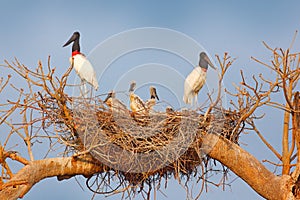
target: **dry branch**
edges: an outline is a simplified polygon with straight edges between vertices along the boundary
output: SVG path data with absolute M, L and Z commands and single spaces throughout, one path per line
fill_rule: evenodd
M 295 88 L 300 76 L 299 66 L 300 61 L 299 54 L 290 54 L 289 50 L 273 49 L 265 44 L 272 53 L 274 58 L 270 64 L 254 59 L 255 60 L 278 74 L 274 80 L 270 80 L 261 75 L 252 77 L 252 83 L 246 80 L 245 76 L 241 70 L 241 84 L 236 86 L 236 93 L 229 93 L 237 100 L 231 102 L 235 110 L 225 110 L 221 105 L 221 84 L 227 70 L 232 64 L 234 60 L 225 52 L 223 60 L 217 56 L 221 70 L 219 76 L 219 88 L 217 98 L 208 108 L 205 113 L 188 110 L 182 111 L 165 110 L 167 112 L 156 112 L 143 116 L 132 116 L 129 111 L 119 113 L 107 108 L 99 97 L 87 98 L 69 96 L 64 92 L 67 85 L 67 79 L 72 69 L 71 65 L 61 78 L 55 77 L 55 69 L 50 66 L 50 57 L 46 69 L 40 61 L 37 68 L 33 71 L 16 60 L 11 64 L 5 60 L 6 67 L 25 80 L 24 89 L 19 89 L 12 85 L 12 87 L 19 95 L 17 99 L 0 105 L 7 110 L 1 110 L 0 123 L 9 127 L 11 131 L 1 148 L 0 161 L 3 170 L 0 188 L 0 199 L 7 197 L 14 199 L 24 196 L 34 184 L 45 178 L 55 176 L 60 180 L 66 179 L 78 175 L 88 176 L 87 185 L 93 192 L 108 195 L 123 193 L 123 197 L 131 197 L 141 193 L 148 200 L 153 189 L 158 190 L 165 179 L 165 188 L 169 178 L 173 177 L 187 188 L 188 182 L 194 178 L 202 182 L 201 193 L 208 184 L 225 187 L 228 168 L 234 172 L 246 182 L 260 195 L 269 199 L 278 199 L 285 198 L 291 193 L 293 185 L 297 182 L 300 171 L 299 157 L 297 153 L 297 165 L 291 163 L 291 158 L 296 148 L 299 154 L 299 113 L 297 95 L 293 98 Z M 257 109 L 265 106 L 271 106 L 284 110 L 286 125 L 283 132 L 283 150 L 282 155 L 266 140 L 254 122 L 264 117 L 256 115 Z M 283 176 L 279 177 L 270 172 L 256 159 L 239 146 L 239 139 L 241 132 L 246 129 L 256 132 L 264 143 L 283 163 L 278 165 L 283 167 Z M 34 142 L 46 141 L 50 151 L 58 146 L 64 146 L 63 155 L 66 157 L 34 160 L 32 150 Z M 26 143 L 29 160 L 22 157 L 15 152 L 8 151 L 6 145 L 11 136 L 16 133 Z M 14 174 L 7 163 L 8 158 L 25 165 L 20 171 Z M 285 106 L 273 101 L 272 95 L 282 91 L 285 98 Z M 17 123 L 9 121 L 8 117 L 17 111 L 22 117 L 22 121 Z M 210 180 L 212 174 L 221 174 L 221 179 L 215 183 Z M 0 93 L 6 87 L 10 77 L 6 81 L 0 80 Z M 288 175 L 294 165 L 296 169 L 292 177 Z M 292 117 L 292 131 L 290 127 L 290 117 Z M 182 182 L 184 176 L 186 181 Z
M 0 186 L 0 199 L 7 200 L 11 200 L 21 198 L 37 183 L 42 180 L 49 177 L 58 176 L 67 176 L 72 177 L 78 175 L 83 175 L 87 177 L 91 176 L 94 173 L 103 171 L 106 169 L 99 163 L 98 163 L 89 156 L 79 156 L 81 157 L 53 158 L 45 159 L 41 160 L 31 161 L 16 174 L 11 178 L 9 182 L 5 183 Z

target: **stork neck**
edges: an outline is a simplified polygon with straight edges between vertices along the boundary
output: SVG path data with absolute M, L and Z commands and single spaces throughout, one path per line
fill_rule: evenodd
M 202 71 L 206 73 L 207 72 L 207 68 L 205 68 L 201 67 Z
M 78 51 L 79 53 L 80 51 L 79 38 L 78 38 L 74 40 L 72 47 L 72 52 Z
M 78 50 L 72 52 L 72 57 L 76 55 L 81 54 L 80 51 L 76 51 Z

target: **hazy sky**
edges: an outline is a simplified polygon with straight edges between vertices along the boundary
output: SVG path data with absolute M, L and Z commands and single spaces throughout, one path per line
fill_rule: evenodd
M 215 54 L 223 55 L 224 52 L 229 52 L 231 56 L 238 58 L 227 75 L 224 84 L 232 88 L 232 82 L 240 82 L 239 72 L 242 68 L 249 77 L 253 74 L 268 73 L 265 69 L 261 70 L 258 64 L 251 60 L 251 56 L 270 61 L 271 55 L 262 44 L 263 40 L 273 47 L 287 48 L 296 30 L 300 29 L 300 2 L 296 0 L 292 1 L 274 1 L 270 0 L 236 1 L 232 0 L 224 1 L 173 1 L 169 0 L 161 1 L 146 1 L 142 0 L 128 1 L 60 1 L 56 0 L 48 1 L 20 1 L 12 0 L 0 2 L 0 23 L 1 27 L 0 48 L 0 64 L 6 59 L 11 62 L 15 57 L 22 63 L 34 69 L 40 59 L 45 65 L 49 54 L 51 58 L 51 64 L 57 68 L 57 73 L 62 72 L 69 66 L 69 59 L 71 48 L 62 48 L 62 46 L 69 38 L 74 31 L 81 31 L 81 50 L 87 55 L 102 57 L 98 54 L 93 55 L 97 50 L 97 45 L 101 44 L 112 36 L 131 29 L 147 27 L 156 27 L 170 29 L 185 34 L 201 45 L 216 63 Z M 177 72 L 184 77 L 191 71 L 192 67 L 188 62 L 175 58 L 170 55 L 151 50 L 124 55 L 113 63 L 105 78 L 111 81 L 101 85 L 99 94 L 108 92 L 119 74 L 134 69 L 144 63 L 160 63 L 164 65 L 175 66 Z M 88 199 L 93 195 L 85 187 L 83 192 L 74 179 L 66 181 L 57 182 L 55 178 L 50 178 L 39 183 L 23 198 L 30 200 L 45 199 Z M 203 195 L 201 199 L 261 199 L 242 180 L 238 178 L 226 192 L 212 186 L 209 189 L 209 193 Z M 261 160 L 272 154 L 262 144 L 255 134 L 241 136 L 242 147 L 247 149 Z M 262 128 L 268 131 L 266 136 L 276 148 L 280 151 L 279 133 L 271 135 L 271 133 L 281 130 L 281 125 L 268 127 L 271 119 L 269 115 Z M 174 180 L 164 192 L 168 197 L 159 196 L 163 199 L 185 199 L 185 192 Z M 272 117 L 276 124 L 280 123 L 281 119 L 277 111 Z M 107 46 L 107 51 L 123 47 L 117 45 Z M 191 62 L 197 65 L 197 55 L 191 55 Z M 161 90 L 162 99 L 168 99 L 168 95 Z M 73 71 L 69 80 L 76 80 L 76 75 Z M 299 50 L 299 37 L 294 49 Z M 178 90 L 180 93 L 181 84 L 178 80 Z M 94 199 L 106 199 L 102 196 L 98 196 Z M 119 199 L 119 197 L 111 197 L 107 199 Z M 173 83 L 177 80 L 168 79 Z M 232 173 L 231 180 L 236 176 Z M 141 97 L 147 93 L 141 92 Z M 5 73 L 1 67 L 1 74 Z M 80 176 L 78 180 L 84 180 Z M 184 65 L 188 66 L 180 68 Z M 127 84 L 124 88 L 128 88 Z

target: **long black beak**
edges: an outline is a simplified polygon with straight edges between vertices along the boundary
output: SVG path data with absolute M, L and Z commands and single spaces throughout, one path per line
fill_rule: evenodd
M 73 34 L 71 37 L 63 46 L 64 47 L 68 46 L 69 44 L 75 41 L 78 37 L 76 34 Z
M 206 54 L 204 58 L 213 69 L 216 70 L 216 68 L 212 63 L 208 56 Z

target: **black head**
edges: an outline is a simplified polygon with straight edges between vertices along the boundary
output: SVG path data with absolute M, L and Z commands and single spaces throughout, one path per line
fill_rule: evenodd
M 205 52 L 201 52 L 200 55 L 199 66 L 202 68 L 207 69 L 209 64 L 213 69 L 216 69 Z
M 115 96 L 115 95 L 114 91 L 110 91 L 107 96 L 105 100 L 102 102 L 106 103 L 108 100 L 108 99 L 116 97 Z
M 158 101 L 159 99 L 159 98 L 157 94 L 156 89 L 155 87 L 151 86 L 150 89 L 150 97 L 151 99 L 155 99 L 155 97 Z
M 172 107 L 168 106 L 166 109 L 166 113 L 169 114 L 174 113 L 174 109 Z
M 130 85 L 129 92 L 134 92 L 136 86 L 136 82 L 134 81 L 132 81 Z
M 80 48 L 79 43 L 80 33 L 76 31 L 77 32 L 74 32 L 72 36 L 70 38 L 63 46 L 64 47 L 68 46 L 69 44 L 73 42 L 72 51 L 72 52 L 77 51 L 81 52 L 80 51 Z

